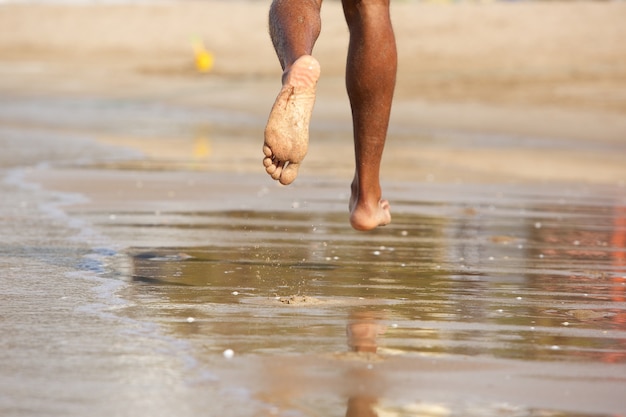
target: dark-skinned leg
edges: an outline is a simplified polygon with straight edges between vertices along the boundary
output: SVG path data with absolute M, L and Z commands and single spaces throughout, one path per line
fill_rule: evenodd
M 387 133 L 397 70 L 397 55 L 395 39 L 389 13 L 389 0 L 342 0 L 345 16 L 350 32 L 350 39 L 346 72 L 346 84 L 351 105 L 353 122 L 356 167 L 351 189 L 352 193 L 349 206 L 351 225 L 358 230 L 369 230 L 391 222 L 390 207 L 388 201 L 382 199 L 382 192 L 379 178 L 381 161 Z
M 271 110 L 265 131 L 265 139 L 263 148 L 264 156 L 263 163 L 269 176 L 283 184 L 289 184 L 295 180 L 300 164 L 305 156 L 308 148 L 309 124 L 315 99 L 316 84 L 320 74 L 320 64 L 310 55 L 321 30 L 320 11 L 322 0 L 274 0 L 270 8 L 269 22 L 271 38 L 283 70 L 282 87 Z

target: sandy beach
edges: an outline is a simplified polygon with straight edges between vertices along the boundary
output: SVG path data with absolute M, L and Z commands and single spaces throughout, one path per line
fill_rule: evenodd
M 490 178 L 539 181 L 549 179 L 614 183 L 625 179 L 621 156 L 626 136 L 626 27 L 622 24 L 626 11 L 623 2 L 485 3 L 431 4 L 404 1 L 395 3 L 392 10 L 400 58 L 399 74 L 384 175 L 391 179 L 423 180 L 427 176 L 448 181 L 471 176 L 481 180 Z M 230 111 L 247 119 L 251 134 L 259 135 L 279 83 L 279 69 L 267 35 L 266 2 L 216 1 L 149 5 L 52 6 L 11 4 L 0 7 L 0 57 L 0 90 L 4 96 L 89 97 L 96 96 L 174 104 L 198 109 Z M 329 165 L 350 174 L 350 140 L 328 144 L 321 137 L 330 129 L 340 128 L 349 139 L 349 110 L 343 84 L 347 31 L 338 2 L 327 2 L 323 9 L 323 30 L 314 52 L 322 64 L 322 76 L 313 121 L 309 168 L 323 174 Z M 215 57 L 214 71 L 206 75 L 195 72 L 191 40 L 200 38 Z M 491 135 L 499 145 L 481 143 L 475 146 L 471 138 L 447 145 L 448 133 Z M 537 153 L 531 139 L 557 141 Z M 503 149 L 501 143 L 519 149 L 519 153 Z M 400 157 L 410 155 L 410 171 Z M 340 159 L 325 163 L 330 154 Z M 152 144 L 148 152 L 158 152 Z
M 392 13 L 399 50 L 398 82 L 382 172 L 384 191 L 392 206 L 392 224 L 364 234 L 349 227 L 347 205 L 353 165 L 350 112 L 342 78 L 348 37 L 339 1 L 324 1 L 322 34 L 314 52 L 322 67 L 308 155 L 295 183 L 285 188 L 268 179 L 261 164 L 263 127 L 280 85 L 280 70 L 267 34 L 267 2 L 234 0 L 82 5 L 0 4 L 0 370 L 0 416 L 66 416 L 390 417 L 439 416 L 502 417 L 541 416 L 616 417 L 626 409 L 626 105 L 626 2 L 441 2 L 393 1 Z M 199 38 L 215 59 L 209 73 L 196 71 L 192 44 Z

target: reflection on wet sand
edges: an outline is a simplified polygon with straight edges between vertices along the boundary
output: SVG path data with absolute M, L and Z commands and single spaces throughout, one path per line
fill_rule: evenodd
M 608 375 L 626 365 L 625 278 L 625 211 L 620 205 L 588 203 L 573 199 L 565 204 L 522 194 L 497 201 L 468 203 L 455 200 L 424 203 L 405 201 L 405 211 L 396 212 L 394 224 L 370 236 L 348 232 L 340 213 L 269 213 L 249 211 L 159 213 L 159 225 L 153 222 L 155 216 L 141 213 L 118 214 L 116 223 L 108 226 L 118 233 L 141 233 L 146 240 L 161 234 L 204 235 L 222 245 L 177 247 L 138 247 L 130 250 L 133 284 L 123 295 L 134 303 L 124 313 L 142 319 L 157 320 L 194 345 L 200 360 L 227 373 L 234 371 L 216 359 L 228 348 L 235 353 L 229 363 L 244 367 L 232 383 L 244 385 L 276 413 L 297 408 L 302 415 L 337 415 L 336 395 L 343 397 L 347 416 L 402 415 L 500 415 L 487 387 L 498 384 L 499 372 L 528 373 L 500 394 L 505 398 L 519 399 L 522 408 L 535 406 L 554 416 L 591 408 L 599 401 L 582 395 L 569 404 L 562 403 L 561 392 L 584 391 L 586 384 L 602 384 L 607 401 L 599 409 L 614 410 L 622 400 L 610 396 L 626 382 Z M 471 386 L 464 400 L 448 399 L 441 390 L 452 390 L 463 381 Z M 476 357 L 476 371 L 455 372 L 469 365 L 457 359 Z M 483 377 L 481 384 L 473 384 L 472 372 Z M 549 393 L 554 385 L 554 394 L 543 398 L 538 387 Z M 598 368 L 605 362 L 620 368 Z M 555 386 L 546 372 L 561 381 Z M 575 377 L 568 370 L 583 367 Z M 436 382 L 431 386 L 423 381 L 427 377 Z
M 376 313 L 373 312 L 367 311 L 356 311 L 351 314 L 349 318 L 346 331 L 348 347 L 353 351 L 358 353 L 375 354 L 378 349 L 378 339 L 386 330 L 386 326 L 379 323 L 380 317 L 376 318 Z M 349 396 L 347 405 L 346 417 L 379 417 L 375 409 L 378 403 L 378 398 L 371 393 L 365 393 Z M 373 376 L 372 372 L 366 369 L 365 371 L 360 370 L 359 374 L 353 376 L 356 382 L 360 384 Z
M 359 352 L 376 353 L 378 348 L 378 337 L 386 332 L 386 326 L 379 323 L 374 312 L 364 311 L 355 311 L 350 316 L 346 331 L 348 342 L 348 347 L 355 352 Z

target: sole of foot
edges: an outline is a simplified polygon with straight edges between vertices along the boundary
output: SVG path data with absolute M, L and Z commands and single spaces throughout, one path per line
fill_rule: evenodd
M 290 184 L 296 179 L 300 165 L 308 150 L 309 132 L 309 125 L 315 101 L 316 88 L 320 73 L 320 66 L 317 60 L 309 55 L 304 55 L 296 60 L 291 67 L 286 70 L 283 77 L 283 85 L 271 110 L 265 130 L 263 151 L 264 155 L 263 164 L 268 174 L 274 179 L 285 185 Z

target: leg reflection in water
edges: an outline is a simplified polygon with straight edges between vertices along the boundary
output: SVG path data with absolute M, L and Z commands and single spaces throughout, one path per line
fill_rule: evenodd
M 380 324 L 377 319 L 375 314 L 370 312 L 356 312 L 351 315 L 346 330 L 348 347 L 354 352 L 368 354 L 376 354 L 378 347 L 378 338 L 386 332 L 386 327 Z M 372 386 L 376 384 L 371 379 L 376 376 L 370 371 L 366 370 L 361 370 L 352 375 L 356 385 L 363 388 L 362 392 L 350 396 L 347 405 L 346 417 L 378 417 L 376 410 L 378 400 L 374 394 Z
M 374 313 L 370 312 L 356 312 L 351 315 L 347 328 L 348 347 L 355 352 L 359 352 L 376 353 L 378 348 L 378 337 L 386 332 L 386 327 L 378 323 Z
M 375 409 L 378 400 L 374 397 L 364 396 L 356 396 L 349 398 L 348 403 L 346 414 L 346 417 L 379 417 L 379 416 Z

